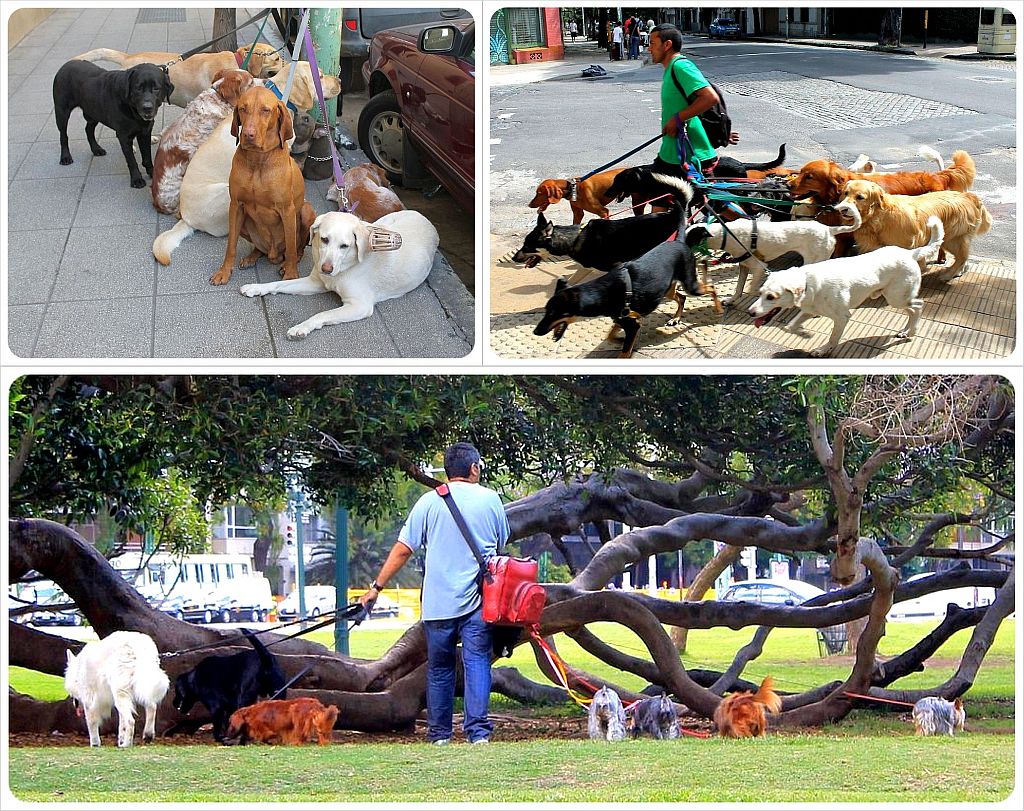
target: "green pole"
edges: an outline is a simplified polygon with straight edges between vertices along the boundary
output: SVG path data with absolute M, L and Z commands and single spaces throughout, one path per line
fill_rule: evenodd
M 306 619 L 306 609 L 304 593 L 305 585 L 305 571 L 303 543 L 304 539 L 304 526 L 303 521 L 305 500 L 303 494 L 296 494 L 295 509 L 297 562 L 297 588 L 299 592 L 299 615 L 301 619 Z
M 341 607 L 347 605 L 348 579 L 348 513 L 346 508 L 336 504 L 335 521 L 335 539 L 336 543 L 335 560 L 336 606 Z M 340 621 L 335 623 L 335 651 L 347 656 L 349 652 L 349 633 L 347 621 Z
M 309 29 L 317 61 L 323 75 L 339 76 L 342 7 L 331 7 L 329 8 L 311 8 L 309 12 Z M 325 100 L 329 120 L 326 124 L 333 126 L 337 120 L 337 98 Z M 313 115 L 320 121 L 319 105 L 315 105 Z

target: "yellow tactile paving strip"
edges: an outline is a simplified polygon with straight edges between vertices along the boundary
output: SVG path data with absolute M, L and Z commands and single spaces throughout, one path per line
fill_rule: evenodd
M 934 272 L 925 274 L 921 294 L 925 302 L 917 336 L 906 341 L 895 337 L 905 324 L 906 316 L 877 299 L 855 310 L 833 358 L 928 359 L 1000 359 L 1012 352 L 1015 340 L 1015 267 L 1013 262 L 975 258 L 968 261 L 966 274 L 948 284 L 937 282 Z M 621 342 L 607 338 L 613 323 L 609 318 L 582 319 L 570 325 L 560 343 L 549 336 L 534 336 L 533 330 L 558 277 L 570 277 L 579 267 L 570 262 L 544 262 L 530 270 L 506 259 L 522 242 L 517 238 L 492 237 L 490 270 L 491 308 L 490 346 L 498 357 L 510 359 L 582 359 L 618 357 Z M 676 305 L 668 301 L 644 320 L 634 358 L 797 358 L 826 343 L 832 321 L 818 317 L 805 322 L 803 335 L 781 329 L 796 313 L 783 313 L 766 326 L 757 329 L 744 310 L 753 300 L 749 293 L 738 307 L 716 315 L 710 297 L 688 298 L 680 325 L 667 327 Z M 732 296 L 736 283 L 736 266 L 724 264 L 713 270 L 709 279 L 722 299 Z

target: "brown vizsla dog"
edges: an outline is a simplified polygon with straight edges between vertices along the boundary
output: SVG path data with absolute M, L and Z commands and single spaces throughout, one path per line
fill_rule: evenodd
M 583 181 L 577 182 L 577 200 L 570 200 L 569 181 L 562 179 L 546 179 L 539 184 L 534 197 L 528 205 L 542 212 L 549 206 L 557 203 L 563 199 L 569 199 L 573 214 L 573 224 L 580 224 L 586 211 L 606 219 L 610 214 L 606 206 L 613 199 L 606 196 L 605 192 L 622 169 L 611 169 L 597 174 Z
M 258 85 L 243 93 L 234 110 L 231 131 L 238 141 L 229 178 L 229 229 L 226 253 L 221 267 L 211 278 L 211 284 L 220 285 L 227 283 L 231 277 L 236 256 L 238 236 L 243 236 L 254 245 L 253 251 L 239 262 L 240 267 L 252 267 L 263 254 L 271 263 L 281 265 L 282 278 L 290 280 L 298 277 L 297 264 L 303 253 L 310 228 L 316 216 L 312 206 L 304 200 L 305 187 L 301 171 L 290 156 L 289 143 L 294 136 L 292 116 L 284 104 L 268 89 Z

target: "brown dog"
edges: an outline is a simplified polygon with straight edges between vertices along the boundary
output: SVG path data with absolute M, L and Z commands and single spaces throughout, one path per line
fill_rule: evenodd
M 401 200 L 391 188 L 386 171 L 378 165 L 371 163 L 363 163 L 346 171 L 343 178 L 345 194 L 349 204 L 350 212 L 366 222 L 373 222 L 385 215 L 405 208 Z
M 130 54 L 107 48 L 96 48 L 73 58 L 90 62 L 109 61 L 126 68 L 145 63 L 168 66 L 169 79 L 175 88 L 169 99 L 169 103 L 183 108 L 211 85 L 218 70 L 239 69 L 249 48 L 243 47 L 234 52 L 230 51 L 196 54 L 182 61 L 178 61 L 180 54 L 165 52 L 142 52 Z M 256 78 L 267 78 L 281 71 L 287 64 L 273 46 L 257 42 L 246 70 Z
M 253 251 L 239 262 L 240 267 L 252 267 L 262 253 L 271 263 L 280 265 L 283 279 L 290 280 L 298 277 L 297 265 L 302 256 L 310 228 L 316 216 L 312 206 L 304 200 L 305 187 L 301 171 L 290 155 L 289 142 L 294 136 L 292 116 L 288 109 L 269 89 L 259 86 L 246 91 L 239 100 L 233 114 L 231 133 L 238 141 L 229 178 L 230 202 L 228 220 L 229 229 L 226 253 L 221 267 L 211 278 L 211 284 L 220 285 L 227 283 L 231 277 L 236 256 L 238 236 L 243 236 L 254 245 Z
M 606 205 L 614 200 L 605 193 L 614 179 L 624 169 L 611 169 L 597 174 L 576 184 L 576 200 L 571 200 L 570 181 L 559 179 L 546 179 L 539 184 L 534 197 L 528 205 L 542 212 L 549 206 L 557 203 L 563 199 L 569 199 L 573 214 L 573 224 L 580 224 L 586 211 L 606 219 L 610 215 Z
M 269 700 L 238 709 L 230 717 L 225 740 L 235 740 L 244 745 L 251 741 L 271 744 L 304 745 L 315 735 L 320 746 L 331 742 L 331 732 L 338 716 L 338 706 L 325 706 L 315 698 L 303 697 L 284 700 Z
M 714 713 L 714 721 L 720 736 L 731 738 L 759 737 L 764 735 L 767 727 L 766 711 L 774 713 L 780 712 L 782 704 L 781 699 L 772 689 L 773 682 L 770 676 L 766 676 L 756 693 L 747 692 L 733 693 L 720 702 Z
M 803 165 L 790 187 L 794 197 L 801 198 L 812 196 L 814 202 L 825 205 L 836 204 L 842 199 L 848 182 L 857 179 L 867 180 L 878 184 L 885 191 L 891 194 L 914 195 L 938 191 L 967 191 L 973 183 L 976 173 L 975 163 L 967 152 L 960 150 L 953 153 L 951 167 L 936 172 L 916 171 L 885 173 L 855 173 L 829 160 L 816 160 Z

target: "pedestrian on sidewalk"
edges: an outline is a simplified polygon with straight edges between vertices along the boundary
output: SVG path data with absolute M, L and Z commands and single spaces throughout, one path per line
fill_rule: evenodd
M 427 645 L 427 681 L 426 690 L 428 741 L 440 745 L 449 744 L 453 735 L 453 712 L 456 681 L 456 646 L 461 640 L 464 678 L 464 731 L 471 744 L 488 743 L 493 726 L 488 716 L 491 683 L 492 627 L 483 621 L 480 581 L 480 567 L 442 497 L 433 489 L 420 497 L 411 511 L 376 579 L 358 601 L 368 608 L 386 585 L 422 545 L 426 549 L 421 612 Z M 510 535 L 510 527 L 498 493 L 479 484 L 483 466 L 478 449 L 465 441 L 452 444 L 445 452 L 444 467 L 452 495 L 485 559 L 499 553 Z
M 631 28 L 629 43 L 629 60 L 635 60 L 639 59 L 640 36 L 640 19 L 635 19 Z
M 623 28 L 619 22 L 615 20 L 612 33 L 612 60 L 617 61 L 622 60 L 624 55 L 623 46 Z
M 569 33 L 571 38 L 571 42 L 574 43 L 578 32 L 577 24 L 573 19 L 569 24 Z
M 713 175 L 718 156 L 707 137 L 699 115 L 712 107 L 719 101 L 719 97 L 695 64 L 681 53 L 682 35 L 676 26 L 666 23 L 653 27 L 650 36 L 650 50 L 652 62 L 659 63 L 665 68 L 661 89 L 663 139 L 659 153 L 650 168 L 656 172 L 682 177 L 686 175 L 686 164 L 695 162 L 704 175 Z M 739 132 L 730 133 L 730 144 L 739 143 Z M 685 130 L 687 138 L 683 141 L 677 137 Z M 688 154 L 681 154 L 684 149 L 689 150 Z

